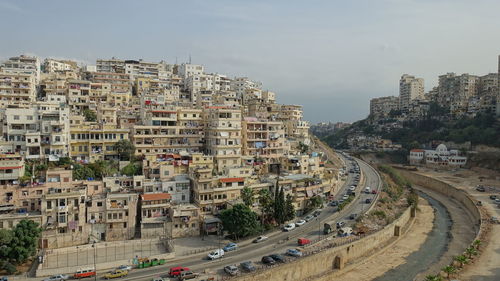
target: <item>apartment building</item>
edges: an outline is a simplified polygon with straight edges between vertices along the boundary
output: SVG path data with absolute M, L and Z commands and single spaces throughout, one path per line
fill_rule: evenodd
M 257 90 L 263 89 L 262 88 L 262 83 L 255 81 L 250 80 L 248 77 L 236 77 L 231 81 L 230 86 L 231 90 L 236 92 L 236 93 L 239 98 L 243 98 L 245 94 L 246 94 L 248 89 Z
M 167 193 L 171 195 L 171 202 L 175 204 L 186 204 L 190 203 L 191 187 L 191 183 L 189 177 L 184 174 L 182 175 L 177 175 L 173 177 L 169 180 L 162 181 L 162 190 Z
M 0 205 L 0 229 L 11 229 L 15 228 L 18 223 L 23 220 L 31 220 L 41 226 L 42 221 L 42 217 L 40 212 L 28 212 L 24 209 L 13 205 Z
M 34 74 L 23 73 L 13 72 L 7 72 L 1 69 L 0 70 L 0 100 L 3 102 L 7 102 L 11 104 L 17 104 L 20 102 L 34 102 L 36 98 L 37 90 L 36 85 L 36 78 Z
M 451 114 L 459 115 L 466 113 L 468 107 L 468 103 L 471 98 L 478 96 L 480 85 L 480 81 L 479 77 L 474 75 L 464 74 L 458 76 L 454 73 L 449 73 L 439 76 L 438 94 L 436 100 L 440 105 L 450 109 Z
M 141 238 L 144 239 L 161 237 L 165 237 L 172 231 L 169 231 L 169 216 L 171 204 L 171 196 L 167 193 L 147 193 L 141 195 L 140 207 L 141 215 Z
M 167 78 L 171 75 L 173 70 L 171 66 L 166 63 L 167 62 L 162 61 L 158 63 L 152 62 L 146 62 L 142 60 L 125 60 L 125 66 L 124 73 L 129 74 L 131 79 L 133 80 L 137 77 L 142 77 L 163 78 Z
M 24 55 L 21 55 L 16 57 L 12 57 L 0 64 L 0 70 L 4 72 L 31 75 L 33 75 L 35 80 L 34 83 L 37 84 L 40 82 L 41 68 L 40 60 L 37 57 Z
M 38 111 L 36 108 L 32 107 L 33 108 L 6 108 L 3 114 L 3 128 L 2 130 L 4 139 L 12 143 L 14 147 L 15 151 L 21 153 L 27 151 L 27 133 L 35 133 L 39 134 L 40 130 L 40 124 L 39 120 Z
M 82 116 L 74 116 L 71 121 L 72 121 L 70 129 L 70 156 L 75 161 L 80 161 L 84 163 L 91 163 L 100 160 L 118 159 L 118 152 L 114 149 L 114 145 L 121 140 L 129 140 L 129 130 L 120 128 L 116 125 L 112 124 L 101 124 L 89 122 L 84 122 Z
M 98 59 L 96 62 L 96 72 L 105 73 L 125 73 L 125 60 L 116 59 L 114 57 L 110 59 Z
M 11 154 L 0 154 L 0 185 L 11 184 L 17 181 L 20 177 L 24 176 L 25 168 L 24 162 L 24 158 L 18 153 L 13 153 Z
M 219 106 L 208 107 L 204 112 L 204 121 L 206 122 L 205 131 L 205 149 L 207 154 L 213 156 L 216 169 L 221 170 L 226 167 L 237 167 L 241 166 L 242 131 L 241 127 L 242 114 L 240 109 L 236 109 Z
M 414 76 L 406 74 L 402 74 L 399 84 L 399 108 L 404 111 L 407 111 L 411 101 L 417 99 L 424 99 L 424 80 L 421 78 L 417 78 Z
M 173 238 L 191 237 L 200 235 L 201 231 L 200 224 L 201 224 L 200 217 L 200 212 L 199 207 L 192 204 L 180 204 L 182 205 L 177 205 L 170 208 L 170 217 L 172 222 L 171 233 L 170 237 Z
M 242 124 L 242 134 L 243 138 L 242 141 L 243 145 L 242 147 L 243 155 L 257 157 L 269 160 L 272 159 L 277 161 L 281 157 L 289 152 L 290 147 L 285 138 L 285 131 L 283 123 L 279 121 L 272 121 L 260 119 L 260 120 L 254 117 L 244 117 Z
M 111 93 L 120 93 L 124 94 L 131 95 L 132 91 L 132 84 L 130 81 L 130 75 L 125 73 L 103 72 L 87 72 L 86 75 L 87 79 L 95 83 L 109 83 L 111 86 Z
M 60 60 L 50 59 L 48 58 L 44 60 L 43 69 L 45 73 L 57 72 L 72 71 L 77 69 L 78 67 L 76 62 L 67 60 Z
M 370 115 L 375 117 L 380 118 L 388 117 L 390 112 L 394 110 L 398 110 L 399 108 L 399 98 L 394 96 L 390 96 L 386 97 L 374 98 L 370 100 Z

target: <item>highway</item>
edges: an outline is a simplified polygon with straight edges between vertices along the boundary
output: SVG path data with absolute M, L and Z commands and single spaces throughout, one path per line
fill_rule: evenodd
M 253 261 L 256 267 L 262 266 L 261 260 L 262 256 L 276 253 L 284 255 L 287 249 L 293 248 L 297 248 L 297 238 L 306 238 L 312 240 L 323 237 L 323 224 L 332 220 L 345 221 L 347 226 L 354 224 L 354 220 L 349 220 L 349 216 L 354 213 L 359 215 L 367 211 L 370 206 L 376 202 L 376 194 L 363 194 L 364 187 L 369 186 L 379 192 L 382 185 L 378 173 L 370 166 L 361 160 L 355 159 L 359 166 L 364 178 L 364 185 L 361 181 L 356 190 L 356 195 L 354 200 L 340 212 L 336 212 L 336 207 L 325 206 L 319 216 L 303 225 L 289 232 L 283 232 L 268 235 L 269 239 L 257 244 L 241 241 L 241 245 L 238 250 L 229 252 L 222 259 L 211 261 L 206 259 L 207 253 L 200 254 L 184 258 L 180 257 L 172 262 L 168 262 L 164 265 L 145 269 L 133 269 L 126 278 L 120 280 L 152 280 L 153 277 L 166 276 L 168 272 L 169 268 L 177 266 L 189 267 L 193 272 L 213 272 L 220 275 L 224 275 L 223 267 L 227 265 L 234 264 L 238 266 L 241 262 L 248 261 Z M 349 173 L 346 182 L 335 197 L 336 200 L 340 199 L 347 191 L 348 187 L 352 184 L 354 177 L 353 173 Z M 364 204 L 367 198 L 373 199 L 371 204 Z M 349 169 L 351 165 L 349 160 L 345 159 Z M 336 232 L 330 234 L 332 237 Z M 294 259 L 291 256 L 286 258 Z M 296 218 L 296 221 L 301 218 Z

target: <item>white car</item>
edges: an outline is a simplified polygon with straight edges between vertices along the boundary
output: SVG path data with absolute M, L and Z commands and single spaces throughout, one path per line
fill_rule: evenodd
M 47 278 L 43 279 L 43 281 L 59 281 L 68 280 L 69 278 L 69 276 L 67 275 L 60 274 L 58 275 L 54 275 Z
M 266 236 L 261 236 L 257 237 L 257 238 L 253 240 L 253 243 L 258 243 L 266 240 L 269 238 Z
M 296 227 L 294 223 L 290 223 L 286 225 L 285 225 L 283 229 L 285 230 L 283 231 L 290 231 L 294 229 L 296 228 L 294 227 Z
M 343 195 L 342 199 L 345 200 L 349 199 L 349 195 L 345 194 L 346 195 Z
M 208 254 L 208 259 L 213 260 L 218 259 L 223 257 L 224 255 L 225 254 L 223 249 L 218 249 L 213 251 Z
M 296 226 L 301 226 L 305 224 L 307 222 L 304 220 L 300 220 L 296 222 L 295 223 Z
M 132 268 L 132 266 L 128 265 L 122 265 L 116 268 L 119 270 L 123 270 L 130 271 Z

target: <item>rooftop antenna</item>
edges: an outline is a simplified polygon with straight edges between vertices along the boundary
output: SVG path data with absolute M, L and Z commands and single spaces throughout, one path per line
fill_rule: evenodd
M 191 64 L 191 54 L 189 54 L 189 64 Z
M 178 59 L 176 55 L 175 62 L 176 66 L 178 63 Z

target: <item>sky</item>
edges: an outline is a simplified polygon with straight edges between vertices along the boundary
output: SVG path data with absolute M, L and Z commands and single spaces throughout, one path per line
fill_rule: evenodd
M 500 52 L 500 0 L 355 0 L 345 1 L 246 0 L 184 0 L 180 1 L 154 0 L 131 1 L 125 0 L 96 0 L 78 1 L 0 0 L 0 55 L 2 59 L 21 54 L 33 54 L 43 58 L 47 57 L 73 59 L 91 64 L 98 58 L 143 59 L 147 61 L 187 62 L 191 55 L 192 63 L 205 65 L 206 72 L 226 74 L 231 77 L 244 76 L 263 83 L 263 88 L 277 93 L 279 103 L 304 105 L 304 118 L 314 123 L 324 121 L 355 121 L 368 116 L 370 98 L 398 94 L 399 77 L 405 73 L 424 78 L 426 91 L 437 85 L 437 76 L 448 72 L 465 73 L 480 75 L 498 71 L 498 56 Z

